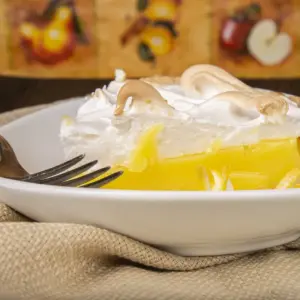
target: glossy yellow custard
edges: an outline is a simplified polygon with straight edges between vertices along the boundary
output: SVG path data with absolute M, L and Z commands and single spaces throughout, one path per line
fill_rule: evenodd
M 157 134 L 162 130 L 163 126 L 159 124 L 152 127 L 142 135 L 136 148 L 131 154 L 130 161 L 126 167 L 121 165 L 113 167 L 111 171 L 120 170 L 124 170 L 124 174 L 117 180 L 109 184 L 104 188 L 111 189 L 152 190 L 188 190 L 192 191 L 207 190 L 248 190 L 263 189 L 286 188 L 296 187 L 297 180 L 300 174 L 300 158 L 298 148 L 298 142 L 297 138 L 262 141 L 257 144 L 244 146 L 232 147 L 222 149 L 221 144 L 217 142 L 209 149 L 204 153 L 188 155 L 160 160 L 157 148 Z

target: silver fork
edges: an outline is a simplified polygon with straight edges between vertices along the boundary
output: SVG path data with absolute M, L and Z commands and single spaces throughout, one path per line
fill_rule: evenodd
M 52 185 L 60 186 L 73 187 L 92 188 L 101 187 L 116 179 L 122 175 L 124 171 L 117 171 L 94 182 L 88 183 L 89 182 L 104 174 L 110 170 L 110 166 L 105 167 L 84 175 L 77 177 L 75 177 L 87 171 L 97 164 L 97 160 L 92 161 L 76 168 L 68 170 L 80 162 L 86 155 L 80 155 L 61 164 L 34 174 L 29 174 L 20 164 L 12 147 L 4 137 L 0 135 L 0 177 L 3 177 L 32 183 Z

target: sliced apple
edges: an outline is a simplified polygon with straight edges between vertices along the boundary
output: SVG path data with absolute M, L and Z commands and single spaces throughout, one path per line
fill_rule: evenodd
M 250 53 L 255 59 L 263 65 L 268 66 L 277 65 L 284 61 L 292 52 L 292 40 L 290 36 L 286 33 L 280 32 L 279 34 L 277 24 L 273 20 L 269 19 L 265 19 L 256 23 L 256 24 L 252 29 L 249 35 L 247 42 L 247 46 Z

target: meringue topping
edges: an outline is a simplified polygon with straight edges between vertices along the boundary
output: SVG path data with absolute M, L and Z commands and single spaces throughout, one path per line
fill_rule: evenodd
M 271 139 L 295 137 L 300 136 L 300 111 L 296 104 L 300 102 L 298 97 L 267 91 L 252 88 L 218 67 L 209 65 L 197 65 L 186 69 L 180 78 L 154 76 L 140 80 L 127 80 L 124 71 L 116 70 L 116 78 L 108 86 L 95 91 L 80 108 L 73 122 L 62 122 L 60 136 L 68 158 L 82 152 L 90 159 L 98 159 L 101 165 L 127 164 L 129 160 L 130 153 L 134 149 L 141 134 L 155 124 L 163 124 L 163 129 L 159 136 L 158 145 L 158 151 L 161 158 L 172 157 L 203 152 L 207 150 L 216 139 L 221 139 L 223 147 L 236 145 L 253 144 L 265 139 Z

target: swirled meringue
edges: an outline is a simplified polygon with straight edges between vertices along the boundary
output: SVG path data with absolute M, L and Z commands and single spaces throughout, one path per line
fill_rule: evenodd
M 129 83 L 123 71 L 116 72 L 116 79 L 111 82 L 108 87 L 96 90 L 79 109 L 75 120 L 62 121 L 60 135 L 67 158 L 83 153 L 90 159 L 98 159 L 101 166 L 127 163 L 130 152 L 135 148 L 138 139 L 142 132 L 155 124 L 163 124 L 164 128 L 158 139 L 158 150 L 161 158 L 172 157 L 203 152 L 219 137 L 224 142 L 222 147 L 245 144 L 253 144 L 265 139 L 271 139 L 295 137 L 300 136 L 300 110 L 292 99 L 285 95 L 251 88 L 217 67 L 203 65 L 197 68 L 193 67 L 182 75 L 180 80 L 167 81 L 165 77 L 160 84 L 158 77 L 153 81 L 144 79 L 145 84 L 151 85 L 161 98 L 158 102 L 149 94 L 135 93 L 134 88 L 131 96 L 126 94 L 126 104 L 121 114 L 116 116 L 117 103 L 124 86 Z M 259 97 L 268 99 L 264 102 L 259 102 Z M 171 108 L 174 113 L 170 114 L 167 105 Z M 190 83 L 187 78 L 192 74 Z M 277 101 L 282 106 L 276 106 Z

